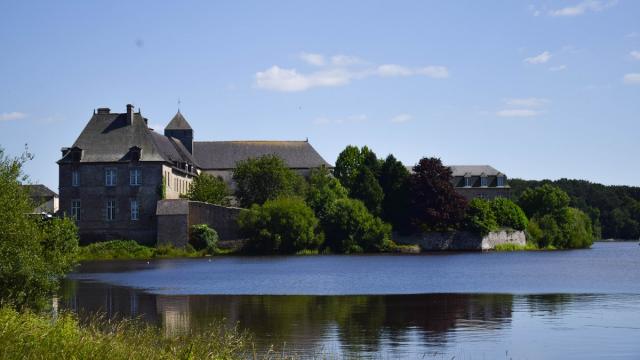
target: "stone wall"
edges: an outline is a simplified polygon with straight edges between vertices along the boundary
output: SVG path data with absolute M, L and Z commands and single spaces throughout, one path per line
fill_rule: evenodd
M 406 236 L 395 236 L 394 241 L 399 244 L 412 245 L 419 245 L 423 251 L 482 251 L 494 249 L 497 244 L 502 244 L 511 243 L 524 246 L 526 242 L 524 231 L 501 230 L 496 232 L 492 232 L 483 237 L 469 232 L 461 231 L 439 233 L 437 232 Z
M 158 228 L 157 241 L 157 245 L 172 245 L 178 247 L 183 247 L 188 244 L 189 234 L 189 230 L 192 225 L 205 224 L 217 231 L 221 241 L 234 240 L 240 239 L 239 231 L 237 223 L 237 218 L 242 208 L 227 207 L 200 202 L 191 201 L 183 199 L 158 200 L 156 215 L 157 217 L 157 230 Z

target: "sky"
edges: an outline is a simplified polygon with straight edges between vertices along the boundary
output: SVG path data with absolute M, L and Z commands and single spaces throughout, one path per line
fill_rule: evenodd
M 445 164 L 490 164 L 512 178 L 539 179 L 577 178 L 607 184 L 640 186 L 640 0 L 511 1 L 173 1 L 85 1 L 44 2 L 4 0 L 0 2 L 0 146 L 10 155 L 19 155 L 26 146 L 36 156 L 24 167 L 31 180 L 57 190 L 59 149 L 71 146 L 97 107 L 109 107 L 114 112 L 125 112 L 127 102 L 139 107 L 151 126 L 160 132 L 179 108 L 195 130 L 195 140 L 308 140 L 330 164 L 346 145 L 370 146 L 380 158 L 392 154 L 409 166 L 423 157 L 440 157 Z

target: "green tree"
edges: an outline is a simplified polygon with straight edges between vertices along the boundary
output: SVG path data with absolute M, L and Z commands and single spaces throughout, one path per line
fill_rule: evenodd
M 524 190 L 518 201 L 519 206 L 521 207 L 529 218 L 542 214 L 552 214 L 568 206 L 569 206 L 570 199 L 568 195 L 558 187 L 546 184 L 536 188 L 529 188 Z
M 480 198 L 475 198 L 470 201 L 467 209 L 464 224 L 465 229 L 483 236 L 488 234 L 490 232 L 498 229 L 498 224 L 491 202 Z
M 367 167 L 362 166 L 357 175 L 349 193 L 351 197 L 362 201 L 368 209 L 370 213 L 377 216 L 380 215 L 382 208 L 382 202 L 384 197 L 384 193 L 374 173 Z
M 308 180 L 309 184 L 306 196 L 306 202 L 313 210 L 320 221 L 322 223 L 335 204 L 336 200 L 348 197 L 348 192 L 341 184 L 339 180 L 332 176 L 329 170 L 325 167 L 314 169 L 312 169 Z
M 217 232 L 206 224 L 191 225 L 190 237 L 189 241 L 195 250 L 206 250 L 210 253 L 213 253 L 217 247 L 217 243 L 219 239 Z
M 382 206 L 382 219 L 392 224 L 394 230 L 404 234 L 411 233 L 409 206 L 409 172 L 402 162 L 398 161 L 393 155 L 388 155 L 382 164 L 380 169 L 379 182 L 382 188 L 384 195 Z
M 348 145 L 339 155 L 336 161 L 334 171 L 335 176 L 347 190 L 350 190 L 353 184 L 362 164 L 362 158 L 360 149 L 356 146 Z
M 522 231 L 526 229 L 528 225 L 528 220 L 523 210 L 519 206 L 509 199 L 501 197 L 497 197 L 490 202 L 491 207 L 496 219 L 497 223 L 500 227 L 504 227 Z
M 47 304 L 50 296 L 58 289 L 59 281 L 73 266 L 78 245 L 78 239 L 74 224 L 69 220 L 56 220 L 45 222 L 27 215 L 34 207 L 21 183 L 27 180 L 22 171 L 23 164 L 32 157 L 28 153 L 16 158 L 7 157 L 0 147 L 0 303 L 8 303 L 18 308 L 29 307 L 39 308 Z
M 411 207 L 411 219 L 413 226 L 423 231 L 443 231 L 458 228 L 464 218 L 467 205 L 466 199 L 457 193 L 451 182 L 452 174 L 450 168 L 444 166 L 439 158 L 423 158 L 413 169 L 410 179 Z
M 268 200 L 275 199 L 279 197 L 296 196 L 303 196 L 305 191 L 305 183 L 304 178 L 288 168 L 283 160 L 274 155 L 265 155 L 257 158 L 252 158 L 238 162 L 233 172 L 233 178 L 237 186 L 236 195 L 240 202 L 241 206 L 248 207 L 253 204 L 262 204 Z
M 284 253 L 289 254 L 304 250 L 317 250 L 324 240 L 318 225 L 319 223 L 312 210 L 301 198 L 280 198 L 273 200 L 268 200 L 262 205 L 255 204 L 249 209 L 241 212 L 238 221 L 241 232 L 247 239 L 246 250 L 253 253 L 265 254 Z
M 206 173 L 200 173 L 194 180 L 186 196 L 190 200 L 195 201 L 199 201 L 214 204 L 228 206 L 229 204 L 229 198 L 230 192 L 228 187 L 224 180 L 220 177 L 216 177 Z
M 337 200 L 332 210 L 328 215 L 326 220 L 325 233 L 326 241 L 325 245 L 335 252 L 343 253 L 372 252 L 382 251 L 389 245 L 391 233 L 391 226 L 383 222 L 380 218 L 376 217 L 369 213 L 367 209 L 361 201 L 347 198 Z

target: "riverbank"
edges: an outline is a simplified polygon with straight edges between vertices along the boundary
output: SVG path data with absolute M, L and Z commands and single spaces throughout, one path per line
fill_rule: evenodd
M 203 250 L 197 251 L 190 246 L 183 248 L 178 248 L 171 246 L 150 247 L 139 244 L 132 240 L 112 240 L 114 241 L 99 242 L 79 247 L 78 257 L 78 261 L 115 260 L 147 260 L 157 258 L 193 258 L 216 255 L 227 255 L 235 253 L 238 249 L 230 248 L 217 248 L 212 251 Z
M 203 332 L 186 334 L 182 336 L 166 337 L 159 328 L 143 324 L 136 320 L 126 320 L 114 321 L 97 317 L 82 323 L 73 314 L 65 313 L 53 318 L 49 315 L 17 311 L 5 306 L 0 309 L 0 358 L 5 359 L 138 359 L 142 360 L 159 359 L 236 359 L 250 357 L 250 339 L 248 335 L 236 329 L 228 329 L 221 325 L 212 325 Z

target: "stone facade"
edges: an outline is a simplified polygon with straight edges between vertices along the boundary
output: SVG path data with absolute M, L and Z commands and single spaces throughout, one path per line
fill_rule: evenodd
M 492 232 L 485 236 L 482 236 L 468 232 L 463 231 L 445 232 L 436 232 L 407 236 L 397 236 L 393 238 L 398 244 L 411 245 L 419 245 L 423 251 L 484 251 L 494 249 L 496 245 L 510 243 L 522 246 L 526 245 L 526 237 L 524 231 L 501 230 L 500 231 Z
M 220 241 L 237 240 L 241 239 L 237 223 L 237 218 L 242 209 L 233 207 L 227 207 L 200 202 L 192 201 L 181 199 L 175 200 L 162 200 L 158 202 L 156 214 L 158 231 L 157 240 L 157 245 L 172 245 L 178 247 L 183 247 L 188 244 L 189 236 L 189 230 L 192 225 L 205 224 L 217 231 Z

